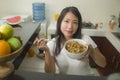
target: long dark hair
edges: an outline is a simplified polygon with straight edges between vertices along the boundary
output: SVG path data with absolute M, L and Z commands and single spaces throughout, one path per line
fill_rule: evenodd
M 56 56 L 60 53 L 61 49 L 61 43 L 64 38 L 65 40 L 65 38 L 62 32 L 61 31 L 60 26 L 61 28 L 61 23 L 63 19 L 68 12 L 72 12 L 78 19 L 78 28 L 76 32 L 73 36 L 72 38 L 80 39 L 81 37 L 81 29 L 82 23 L 82 19 L 81 15 L 79 11 L 76 7 L 70 6 L 71 7 L 67 7 L 63 9 L 58 19 L 57 24 L 57 29 L 55 34 L 56 40 L 56 46 L 54 55 Z

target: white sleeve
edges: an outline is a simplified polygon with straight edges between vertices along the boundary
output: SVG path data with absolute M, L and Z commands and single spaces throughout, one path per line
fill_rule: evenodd
M 87 35 L 83 35 L 82 39 L 86 41 L 87 43 L 92 45 L 93 48 L 96 48 L 97 46 L 97 44 L 88 36 Z
M 48 41 L 47 45 L 50 51 L 50 55 L 51 53 L 52 57 L 55 49 L 55 42 L 56 44 L 55 39 L 54 37 L 52 40 Z

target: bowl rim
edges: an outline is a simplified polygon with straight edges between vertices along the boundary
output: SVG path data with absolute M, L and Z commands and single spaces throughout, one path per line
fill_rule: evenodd
M 87 42 L 81 39 L 71 39 L 67 41 L 64 46 L 65 47 L 67 43 L 74 40 L 74 41 L 78 41 L 77 42 L 86 46 L 87 48 L 86 50 L 82 52 L 77 54 L 73 53 L 72 54 L 78 55 L 83 53 L 88 50 L 88 48 Z M 70 53 L 66 48 L 64 49 Z M 78 42 L 80 41 L 84 42 L 82 43 Z M 86 44 L 87 45 L 85 45 L 85 44 Z
M 86 51 L 88 50 L 88 46 L 86 41 L 82 39 L 71 39 L 65 42 L 65 44 L 63 48 L 67 53 L 64 54 L 67 54 L 69 57 L 74 56 L 74 59 L 78 59 L 78 57 L 77 56 L 83 56 L 87 54 L 87 52 Z M 86 50 L 80 53 L 77 53 L 77 54 L 69 52 L 65 47 L 66 47 L 66 45 L 68 42 L 73 41 L 73 40 L 76 41 L 81 44 L 79 41 L 82 41 L 84 46 L 85 45 L 87 48 Z M 79 59 L 83 57 L 80 57 Z M 75 58 L 76 55 L 76 58 Z M 72 55 L 70 56 L 70 55 Z M 85 44 L 86 44 L 86 45 Z M 72 57 L 73 58 L 73 57 Z
M 22 50 L 23 50 L 23 43 L 22 46 L 18 49 L 17 50 L 10 53 L 8 55 L 0 56 L 0 59 L 6 57 L 13 55 Z

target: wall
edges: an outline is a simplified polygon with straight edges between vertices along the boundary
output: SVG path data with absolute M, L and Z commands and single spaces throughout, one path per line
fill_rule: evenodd
M 120 4 L 119 6 L 120 0 L 0 0 L 0 18 L 4 16 L 16 14 L 28 14 L 32 15 L 32 3 L 35 2 L 45 2 L 46 6 L 46 18 L 48 21 L 48 22 L 52 20 L 53 20 L 53 14 L 56 13 L 60 13 L 60 12 L 64 7 L 69 6 L 74 6 L 78 7 L 78 8 L 80 11 L 82 15 L 83 19 L 83 21 L 90 21 L 94 23 L 99 22 L 97 23 L 102 22 L 105 24 L 108 24 L 110 17 L 110 15 L 114 14 L 115 16 L 116 14 L 117 18 L 120 11 Z

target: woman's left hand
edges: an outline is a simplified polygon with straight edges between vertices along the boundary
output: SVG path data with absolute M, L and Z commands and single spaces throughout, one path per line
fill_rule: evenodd
M 89 57 L 89 56 L 92 52 L 92 48 L 93 49 L 91 45 L 88 45 L 88 47 L 87 54 L 85 56 L 78 60 L 83 60 Z

